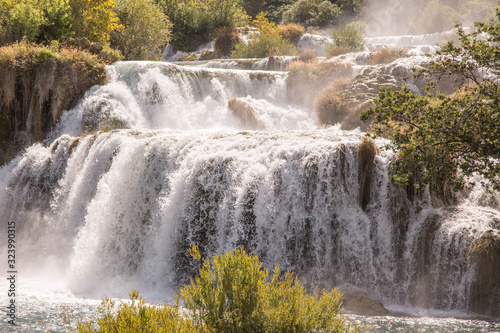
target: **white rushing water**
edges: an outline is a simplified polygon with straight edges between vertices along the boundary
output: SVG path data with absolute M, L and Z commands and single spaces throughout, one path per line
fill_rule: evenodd
M 421 198 L 412 197 L 390 182 L 389 169 L 394 153 L 384 148 L 385 141 L 377 141 L 380 150 L 368 172 L 362 170 L 358 149 L 363 137 L 359 131 L 344 132 L 337 126 L 322 129 L 311 110 L 287 103 L 286 73 L 274 72 L 182 67 L 166 63 L 132 62 L 109 65 L 110 83 L 92 88 L 74 109 L 66 112 L 46 144 L 35 144 L 0 170 L 0 220 L 3 236 L 8 221 L 15 221 L 19 277 L 18 294 L 20 330 L 63 329 L 62 310 L 75 311 L 75 317 L 87 318 L 95 312 L 96 300 L 105 297 L 124 298 L 134 288 L 153 301 L 171 300 L 172 293 L 194 273 L 194 266 L 185 249 L 196 243 L 207 256 L 241 246 L 256 253 L 268 269 L 278 260 L 282 269 L 295 271 L 309 288 L 315 285 L 329 287 L 350 285 L 364 290 L 390 309 L 421 314 L 466 315 L 475 269 L 468 260 L 468 247 L 486 231 L 500 228 L 499 198 L 478 188 L 463 194 L 453 206 L 437 205 L 434 197 L 424 193 Z M 251 130 L 227 105 L 232 96 L 254 109 L 257 130 Z M 481 321 L 477 325 L 449 319 L 465 332 L 498 327 Z M 7 258 L 7 249 L 2 240 L 2 257 Z M 1 289 L 7 290 L 6 278 L 2 278 Z M 0 300 L 3 304 L 9 301 L 2 293 Z M 9 327 L 2 318 L 0 329 Z

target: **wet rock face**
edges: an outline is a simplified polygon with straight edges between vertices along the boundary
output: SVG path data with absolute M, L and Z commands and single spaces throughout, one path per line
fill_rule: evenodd
M 86 91 L 96 84 L 104 84 L 107 80 L 106 70 L 103 64 L 91 65 L 85 60 L 49 59 L 39 62 L 35 62 L 24 59 L 19 55 L 19 61 L 14 64 L 10 63 L 8 59 L 0 63 L 0 77 L 4 77 L 0 91 L 0 165 L 8 161 L 24 148 L 35 142 L 42 141 L 59 119 L 64 111 L 72 107 Z
M 497 318 L 500 317 L 500 230 L 498 221 L 491 222 L 491 229 L 485 232 L 481 237 L 476 240 L 474 245 L 469 252 L 471 264 L 475 267 L 475 277 L 471 286 L 468 307 L 469 311 Z
M 361 111 L 373 105 L 372 101 L 378 96 L 380 88 L 387 87 L 393 90 L 401 90 L 405 83 L 415 94 L 424 95 L 427 93 L 425 90 L 426 84 L 432 79 L 436 81 L 436 88 L 428 92 L 433 93 L 439 92 L 449 94 L 454 92 L 457 86 L 464 82 L 457 76 L 435 78 L 421 77 L 414 78 L 409 76 L 417 69 L 428 67 L 430 58 L 425 56 L 414 56 L 398 59 L 389 64 L 370 66 L 366 66 L 357 76 L 353 78 L 349 85 L 342 89 L 341 93 L 346 103 L 353 112 L 348 112 L 345 118 L 339 121 L 342 125 L 342 129 L 349 130 L 359 127 L 363 130 L 367 130 L 368 125 L 361 122 L 359 118 Z
M 323 36 L 306 33 L 302 35 L 297 44 L 297 49 L 306 49 L 315 50 L 319 56 L 324 56 L 329 46 L 334 45 L 331 39 Z
M 253 108 L 247 103 L 233 96 L 232 98 L 228 100 L 228 107 L 237 118 L 241 121 L 244 128 L 251 129 L 257 129 L 258 123 L 255 116 L 255 112 Z
M 381 87 L 389 87 L 394 90 L 398 90 L 402 88 L 404 83 L 410 87 L 414 93 L 422 95 L 426 94 L 425 89 L 427 83 L 431 80 L 436 80 L 436 89 L 429 92 L 434 93 L 438 92 L 449 94 L 454 92 L 457 86 L 463 83 L 459 77 L 455 76 L 447 77 L 448 76 L 438 77 L 422 77 L 414 78 L 410 77 L 415 70 L 429 67 L 430 58 L 423 56 L 414 56 L 412 57 L 402 58 L 398 59 L 387 65 L 379 65 L 368 67 L 355 77 L 351 85 L 351 95 L 353 99 L 362 103 L 375 97 Z
M 343 304 L 346 311 L 355 313 L 368 315 L 373 316 L 382 316 L 389 315 L 392 313 L 385 308 L 381 301 L 372 298 L 365 292 L 361 290 L 355 289 L 346 289 L 348 290 L 342 291 L 343 295 Z

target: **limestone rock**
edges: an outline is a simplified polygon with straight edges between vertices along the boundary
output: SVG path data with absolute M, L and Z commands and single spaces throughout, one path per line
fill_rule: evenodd
M 345 311 L 368 315 L 377 316 L 389 315 L 392 313 L 386 309 L 380 300 L 376 300 L 372 298 L 365 292 L 361 290 L 357 289 L 353 289 L 349 288 L 349 289 L 343 291 L 343 303 Z

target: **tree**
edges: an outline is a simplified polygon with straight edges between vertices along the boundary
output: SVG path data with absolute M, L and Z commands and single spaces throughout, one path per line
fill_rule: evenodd
M 42 23 L 37 41 L 40 43 L 49 43 L 53 40 L 57 40 L 61 41 L 74 35 L 74 31 L 72 30 L 73 18 L 71 14 L 71 8 L 68 0 L 48 0 L 43 7 L 43 18 Z
M 295 46 L 290 42 L 282 37 L 279 29 L 274 22 L 270 22 L 261 11 L 253 22 L 254 26 L 259 30 L 259 35 L 255 38 L 249 41 L 248 44 L 242 42 L 235 45 L 232 54 L 231 53 L 232 58 L 260 58 L 285 55 L 295 55 L 296 51 Z
M 339 7 L 326 0 L 299 0 L 292 5 L 288 10 L 283 13 L 283 23 L 299 23 L 307 27 L 320 27 L 334 24 L 341 11 Z
M 40 26 L 43 21 L 43 16 L 38 1 L 26 0 L 19 1 L 9 0 L 2 0 L 2 24 L 0 32 L 4 43 L 10 43 L 20 41 L 24 38 L 31 42 L 35 41 L 40 32 Z
M 248 15 L 249 15 L 253 18 L 255 18 L 257 14 L 265 10 L 266 0 L 248 0 L 243 2 L 243 6 Z
M 343 14 L 351 15 L 351 16 L 360 14 L 361 9 L 365 2 L 365 0 L 333 0 L 335 1 L 330 1 L 334 4 L 338 5 L 340 8 Z
M 86 37 L 91 41 L 104 43 L 109 41 L 111 31 L 120 28 L 116 14 L 114 11 L 115 0 L 71 0 L 70 4 L 73 17 L 73 29 L 75 32 L 76 37 Z
M 117 30 L 112 33 L 111 43 L 113 47 L 120 49 L 126 59 L 131 60 L 144 59 L 148 57 L 159 53 L 161 49 L 171 39 L 171 29 L 172 25 L 168 18 L 158 6 L 151 0 L 118 0 L 116 4 L 115 10 L 123 28 Z
M 365 110 L 361 115 L 362 120 L 374 119 L 374 133 L 378 135 L 384 134 L 390 136 L 392 147 L 399 151 L 399 158 L 395 166 L 395 180 L 407 185 L 413 181 L 417 186 L 426 182 L 438 187 L 449 182 L 456 191 L 475 181 L 470 177 L 476 174 L 483 176 L 481 183 L 491 189 L 500 190 L 500 85 L 498 75 L 500 68 L 500 9 L 496 11 L 497 21 L 486 23 L 476 23 L 474 31 L 467 35 L 459 24 L 457 28 L 460 43 L 457 47 L 450 41 L 432 58 L 429 68 L 421 71 L 415 75 L 438 79 L 445 76 L 459 76 L 466 83 L 452 95 L 418 96 L 405 87 L 400 91 L 381 89 L 375 101 L 375 107 Z M 435 87 L 430 81 L 429 88 Z
M 178 0 L 155 0 L 173 24 L 172 33 L 173 36 L 171 45 L 177 49 L 185 51 L 194 51 L 203 44 L 208 42 L 213 38 L 213 34 L 218 28 L 227 27 L 234 27 L 245 24 L 249 19 L 243 8 L 242 1 L 238 0 L 211 0 L 207 1 L 195 0 L 190 1 Z

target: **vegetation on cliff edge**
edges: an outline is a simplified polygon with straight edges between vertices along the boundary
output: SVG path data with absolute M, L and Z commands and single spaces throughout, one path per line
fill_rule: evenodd
M 447 43 L 432 59 L 429 68 L 419 71 L 418 75 L 438 80 L 442 77 L 457 76 L 465 84 L 453 95 L 438 94 L 434 96 L 419 96 L 412 92 L 409 87 L 404 87 L 400 92 L 382 88 L 375 102 L 375 107 L 365 110 L 360 117 L 363 121 L 374 119 L 374 134 L 390 136 L 393 148 L 399 151 L 399 158 L 395 166 L 395 180 L 402 184 L 408 185 L 413 179 L 417 185 L 428 182 L 437 187 L 449 182 L 456 191 L 475 182 L 474 174 L 480 174 L 484 180 L 478 180 L 490 189 L 500 190 L 500 84 L 498 77 L 500 66 L 500 8 L 495 21 L 475 24 L 475 30 L 467 34 L 459 24 L 457 27 L 460 44 Z M 429 91 L 435 87 L 432 82 L 428 85 Z
M 107 79 L 105 67 L 103 61 L 89 51 L 77 49 L 73 47 L 56 49 L 22 42 L 0 48 L 0 75 L 1 79 L 0 93 L 0 164 L 4 163 L 27 145 L 43 139 L 50 128 L 57 122 L 63 111 L 68 109 L 92 86 L 98 84 L 104 84 Z

